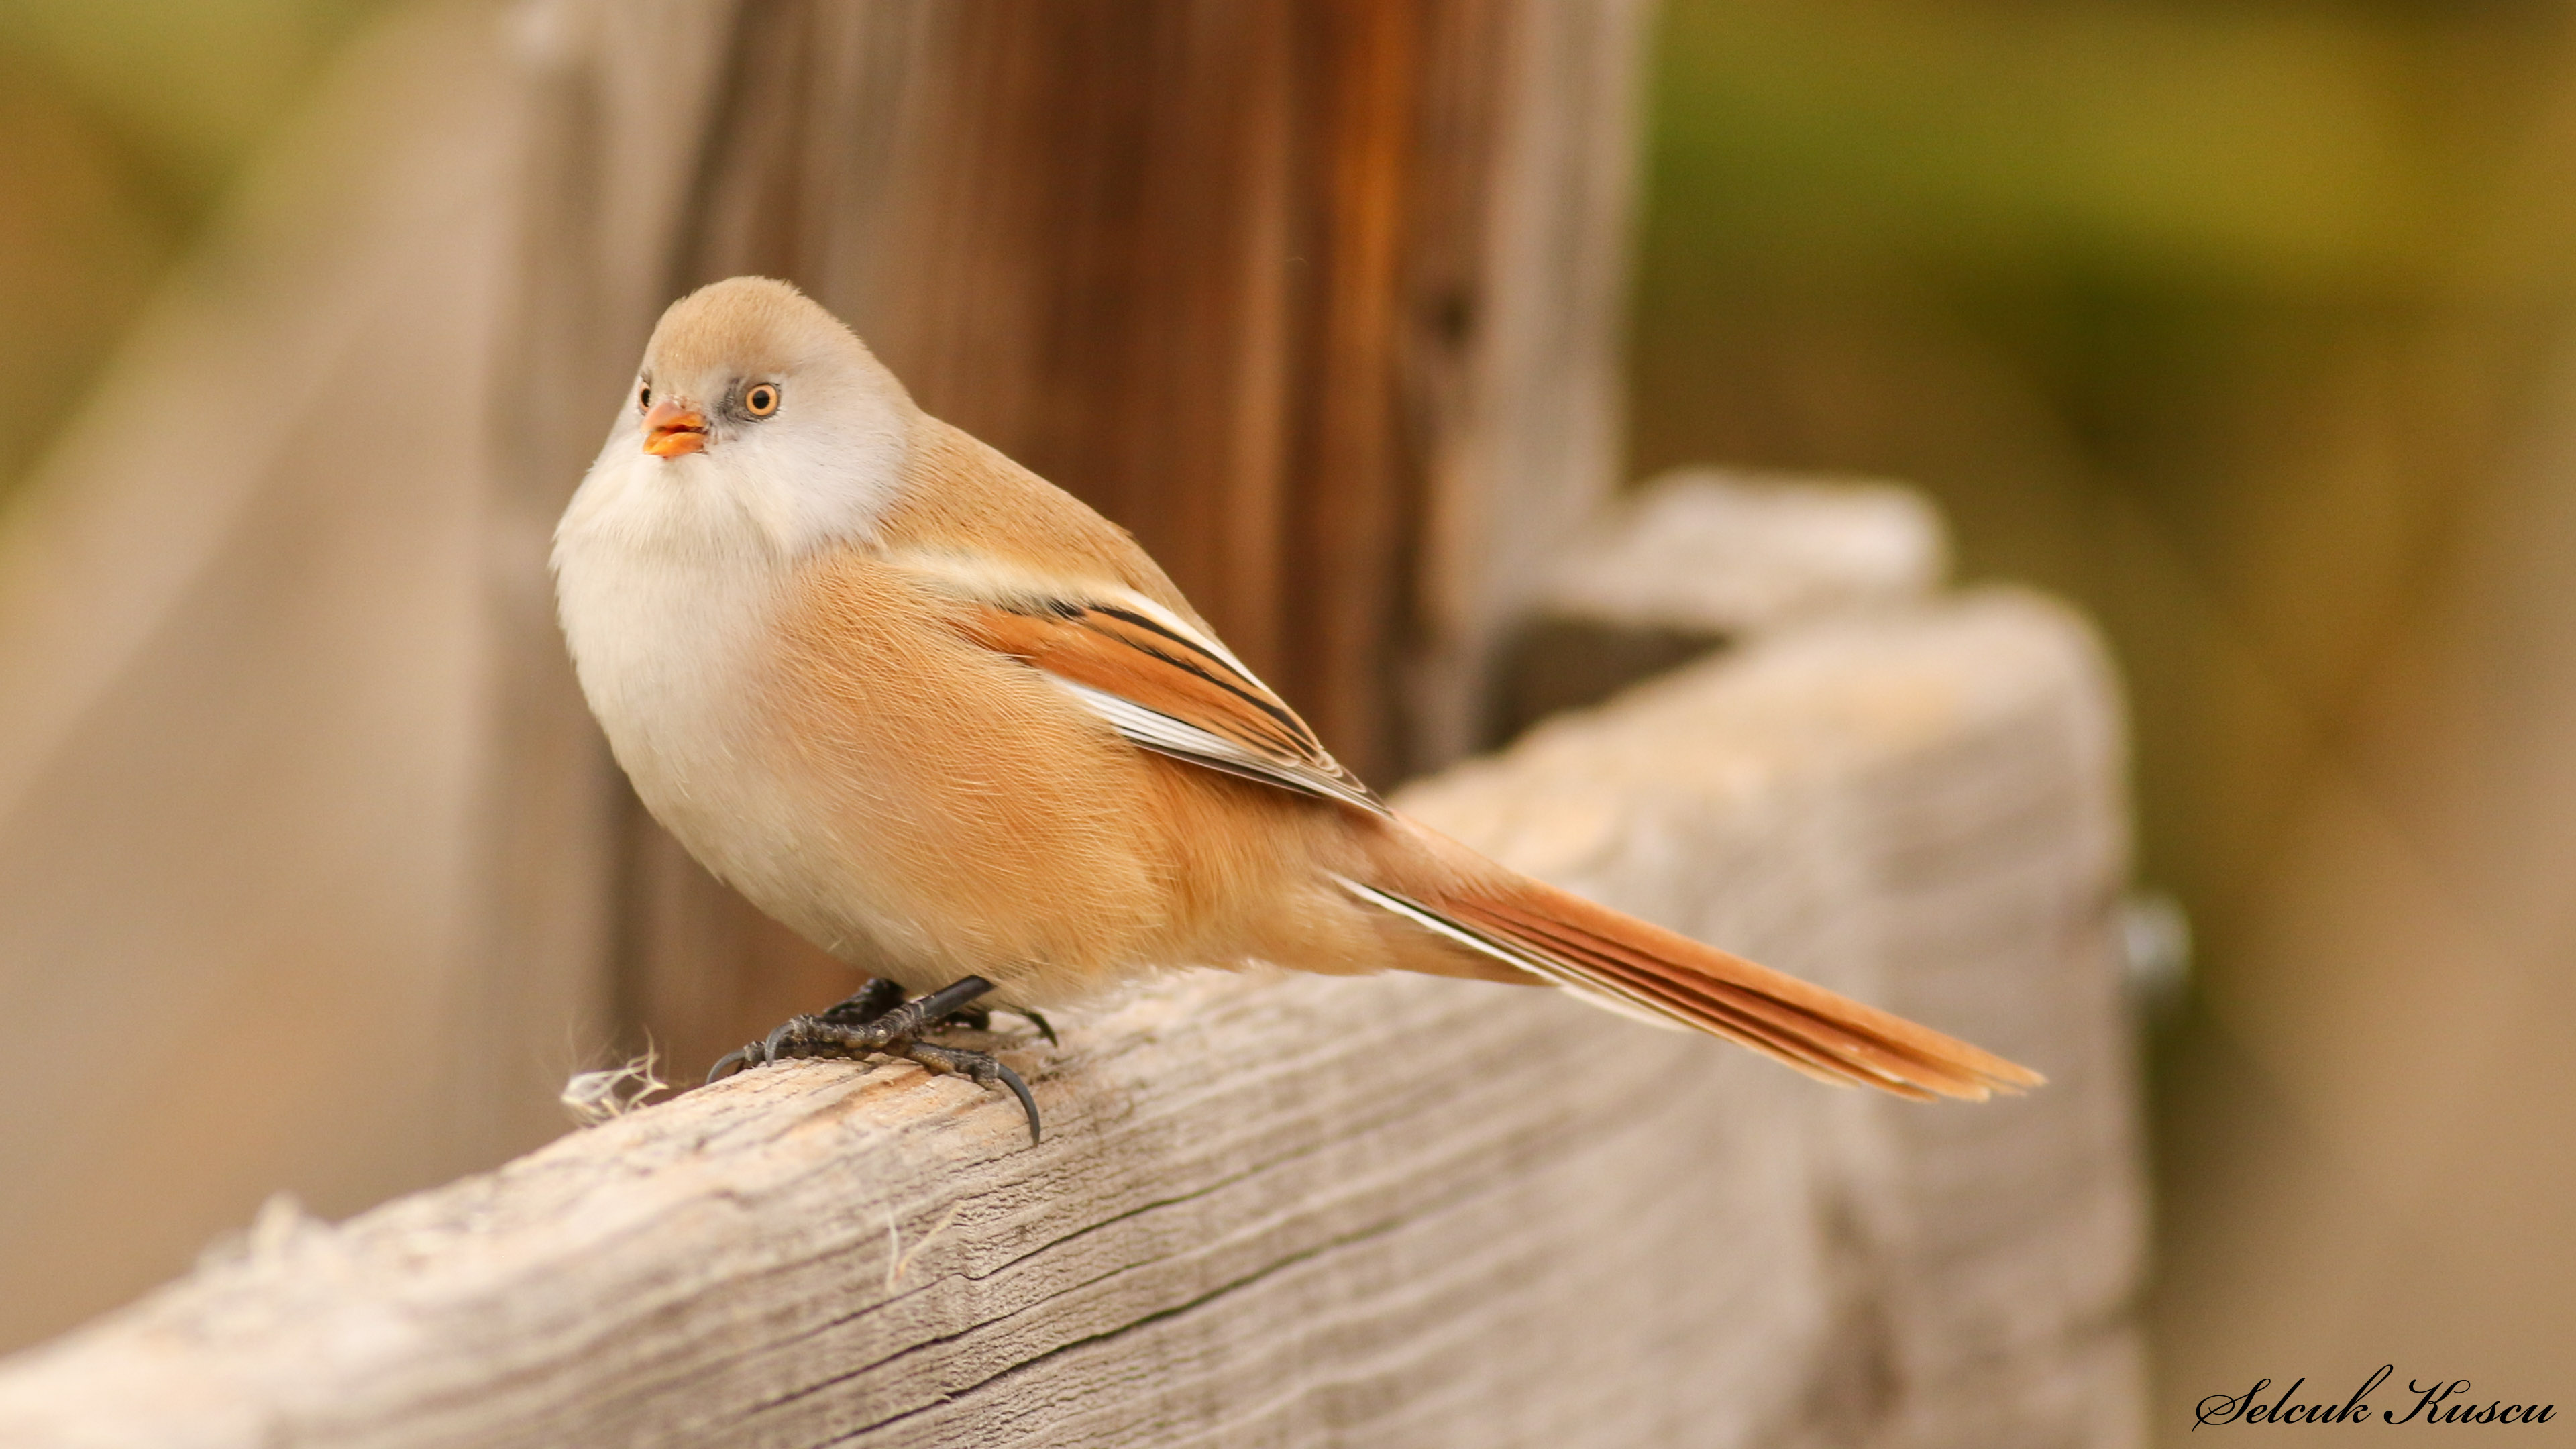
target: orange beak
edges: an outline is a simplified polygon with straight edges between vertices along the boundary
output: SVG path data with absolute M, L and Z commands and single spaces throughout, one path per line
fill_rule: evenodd
M 644 419 L 646 438 L 643 450 L 658 457 L 669 458 L 701 451 L 707 443 L 707 427 L 705 417 L 694 408 L 675 401 L 667 400 L 654 404 Z

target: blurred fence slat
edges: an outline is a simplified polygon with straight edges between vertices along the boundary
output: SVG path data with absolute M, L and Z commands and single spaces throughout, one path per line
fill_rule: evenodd
M 498 447 L 495 392 L 529 384 L 508 348 L 526 99 L 499 6 L 466 2 L 408 11 L 344 57 L 307 119 L 260 166 L 121 352 L 104 383 L 0 523 L 0 1099 L 0 1345 L 58 1330 L 181 1270 L 211 1234 L 287 1184 L 324 1211 L 345 1212 L 524 1149 L 560 1130 L 549 1085 L 606 1036 L 604 891 L 612 819 L 595 746 L 555 725 L 541 750 L 508 721 L 512 674 L 562 675 L 546 609 L 539 514 Z M 487 842 L 511 818 L 547 837 L 529 888 L 553 891 L 542 927 L 506 927 L 491 903 Z

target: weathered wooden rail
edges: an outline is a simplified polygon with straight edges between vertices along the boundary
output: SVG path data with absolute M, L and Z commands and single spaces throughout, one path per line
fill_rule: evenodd
M 436 1445 L 2129 1445 L 2139 1442 L 2137 1345 L 2128 1318 L 2141 1244 L 2126 1038 L 2109 930 L 2124 851 L 2117 710 L 2089 635 L 2045 601 L 2007 592 L 1799 626 L 1663 680 L 1408 792 L 1405 807 L 1522 867 L 1966 1035 L 2047 1071 L 2052 1085 L 2015 1102 L 1925 1107 L 1830 1090 L 1712 1041 L 1652 1031 L 1548 992 L 1413 978 L 1336 980 L 1184 973 L 1062 1019 L 1063 1048 L 1013 1048 L 1048 1115 L 1047 1142 L 1029 1146 L 1016 1108 L 955 1080 L 821 1063 L 762 1071 L 578 1132 L 502 1168 L 329 1225 L 274 1205 L 243 1242 L 141 1303 L 0 1367 L 0 1443 L 67 1446 Z

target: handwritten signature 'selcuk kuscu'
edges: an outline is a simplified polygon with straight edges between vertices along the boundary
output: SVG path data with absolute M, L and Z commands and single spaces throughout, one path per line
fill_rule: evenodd
M 2366 1423 L 2374 1412 L 2368 1398 L 2394 1373 L 2393 1365 L 2383 1365 L 2342 1404 L 2291 1402 L 2306 1380 L 2296 1380 L 2269 1403 L 2263 1402 L 2274 1381 L 2265 1377 L 2240 1395 L 2211 1395 L 2198 1403 L 2195 1427 L 2240 1423 Z M 2402 1416 L 2395 1406 L 2379 1410 L 2384 1424 L 2450 1424 L 2547 1423 L 2554 1416 L 2554 1404 L 2509 1404 L 2499 1400 L 2482 1404 L 2469 1397 L 2472 1382 L 2466 1378 L 2425 1384 L 2409 1379 L 2408 1393 L 2417 1396 Z

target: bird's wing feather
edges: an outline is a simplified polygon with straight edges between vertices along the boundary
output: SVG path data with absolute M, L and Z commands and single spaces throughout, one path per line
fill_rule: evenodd
M 970 641 L 1024 662 L 1141 749 L 1380 814 L 1387 808 L 1325 750 L 1309 726 L 1214 638 L 1172 610 L 1134 591 L 1113 585 L 1078 586 L 1037 580 L 951 557 L 911 563 L 958 602 L 957 627 Z

